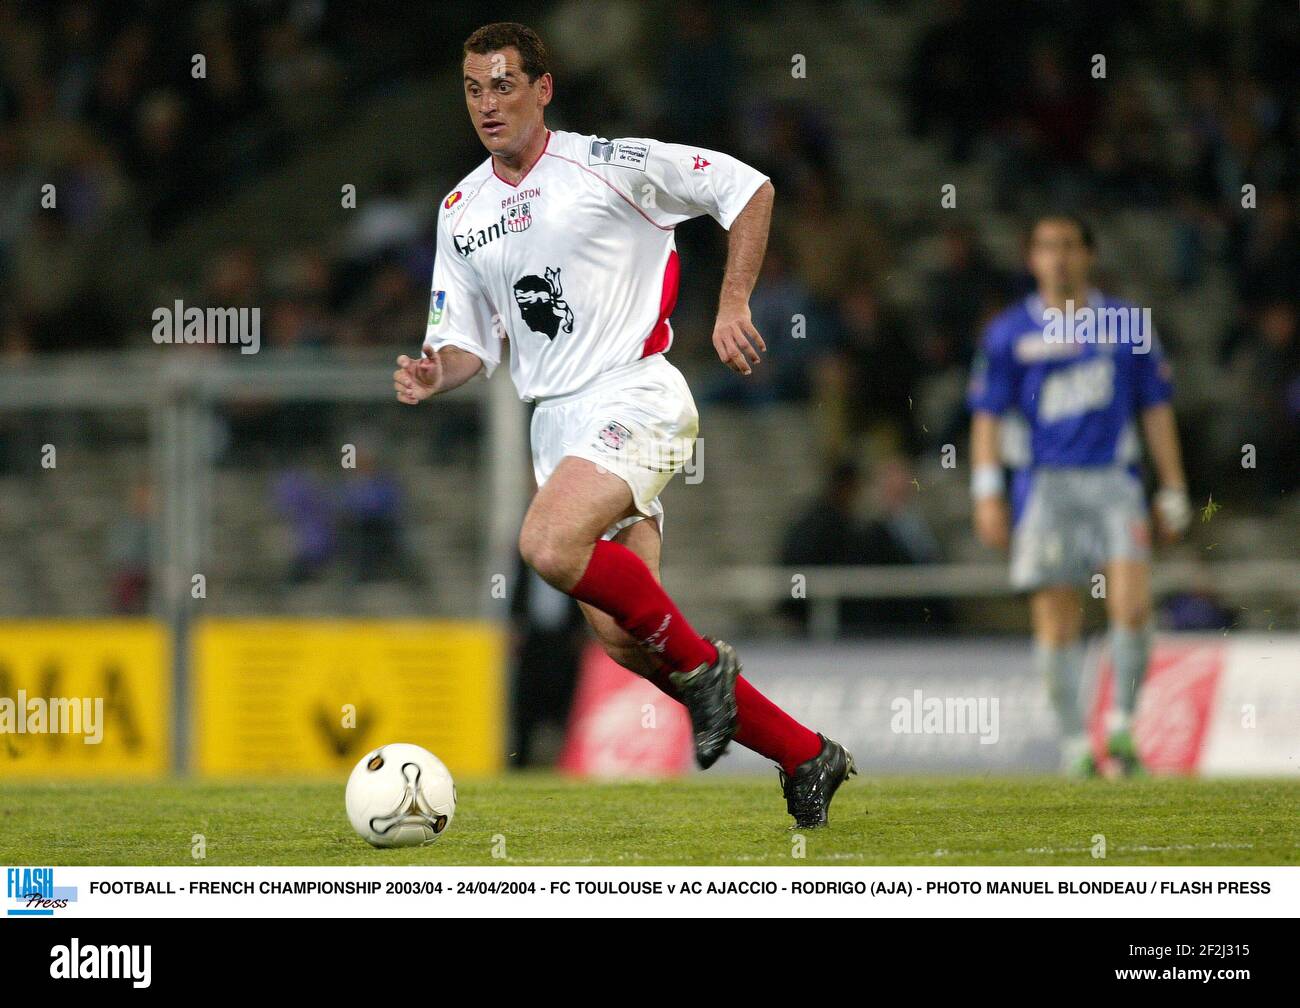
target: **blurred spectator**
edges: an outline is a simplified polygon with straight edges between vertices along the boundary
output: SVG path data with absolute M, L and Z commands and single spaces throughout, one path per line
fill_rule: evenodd
M 335 102 L 340 73 L 334 54 L 308 36 L 308 31 L 317 27 L 301 15 L 273 21 L 265 27 L 259 40 L 263 48 L 262 74 L 259 83 L 272 100 L 273 107 L 288 123 L 308 126 Z M 299 4 L 297 14 L 304 14 L 320 6 L 315 4 Z
M 585 0 L 564 0 L 551 6 L 542 34 L 557 65 L 563 67 L 565 85 L 557 88 L 553 106 L 564 128 L 596 133 L 608 137 L 645 134 L 644 122 L 663 111 L 658 107 L 658 90 L 642 60 L 635 57 L 643 50 L 646 7 L 631 0 L 609 0 L 595 5 Z
M 900 456 L 890 456 L 878 463 L 875 470 L 874 488 L 879 515 L 878 522 L 883 532 L 893 547 L 889 554 L 898 559 L 879 562 L 936 563 L 942 560 L 939 543 L 916 504 L 919 487 L 913 468 L 907 460 Z
M 510 759 L 512 766 L 523 767 L 552 764 L 559 753 L 577 681 L 583 649 L 590 641 L 580 609 L 572 599 L 549 585 L 521 560 L 517 568 L 510 606 L 513 651 Z
M 886 312 L 873 290 L 867 284 L 857 284 L 840 297 L 832 326 L 834 353 L 817 370 L 819 418 L 823 425 L 822 438 L 829 456 L 844 453 L 857 438 L 864 438 L 881 453 L 903 450 L 912 455 L 920 446 L 912 415 L 912 391 L 920 366 L 908 333 L 901 319 Z
M 401 579 L 418 582 L 418 573 L 411 563 L 403 524 L 401 487 L 396 477 L 380 466 L 373 437 L 357 437 L 355 458 L 356 468 L 348 472 L 341 498 L 339 512 L 339 529 L 343 555 L 350 580 L 361 582 Z
M 941 368 L 956 363 L 965 368 L 969 367 L 981 320 L 1007 299 L 1011 283 L 1005 272 L 996 267 L 978 243 L 975 234 L 968 224 L 958 224 L 945 228 L 942 238 L 941 266 L 927 278 L 926 287 L 929 322 L 923 341 L 923 354 L 928 368 Z
M 811 370 L 832 352 L 832 328 L 816 308 L 805 284 L 790 268 L 790 257 L 784 242 L 778 237 L 769 244 L 757 285 L 750 302 L 752 321 L 768 347 L 762 363 L 748 378 L 729 372 L 717 377 L 702 397 L 704 401 L 756 405 L 777 402 L 802 402 L 810 399 Z
M 833 179 L 837 167 L 833 131 L 821 111 L 810 105 L 782 101 L 761 103 L 754 111 L 743 136 L 736 140 L 741 145 L 737 153 L 768 175 L 778 193 L 778 203 L 794 194 L 810 179 Z M 843 187 L 827 182 L 834 190 Z
M 873 544 L 870 564 L 921 564 L 943 562 L 939 541 L 918 506 L 917 495 L 921 491 L 913 467 L 903 456 L 888 456 L 875 466 L 874 489 L 878 517 L 870 526 L 869 542 Z M 945 599 L 925 598 L 901 599 L 878 600 L 873 610 L 872 617 L 882 628 L 927 626 L 936 629 L 949 626 L 953 620 L 952 605 Z
M 715 8 L 699 4 L 674 4 L 669 14 L 670 27 L 664 38 L 664 72 L 662 82 L 665 116 L 679 142 L 701 144 L 725 151 L 733 148 L 734 93 L 740 76 L 730 26 Z
M 66 212 L 58 206 L 37 212 L 30 231 L 17 240 L 11 259 L 12 280 L 18 291 L 16 307 L 30 321 L 33 341 L 38 350 L 66 349 L 73 345 L 71 334 L 89 331 L 94 321 L 90 303 L 88 282 L 91 250 L 85 239 L 71 230 Z
M 148 612 L 151 564 L 151 543 L 154 512 L 152 486 L 142 481 L 131 487 L 128 512 L 115 521 L 108 530 L 106 551 L 110 572 L 110 610 L 116 615 L 139 615 Z
M 1198 632 L 1231 630 L 1235 624 L 1234 615 L 1222 602 L 1208 585 L 1203 584 L 1192 590 L 1173 594 L 1160 601 L 1158 608 L 1158 623 L 1162 630 L 1176 632 Z
M 275 481 L 273 489 L 274 502 L 281 518 L 287 522 L 291 537 L 291 558 L 287 578 L 292 585 L 321 577 L 335 555 L 337 547 L 333 510 L 327 495 L 317 479 L 306 470 L 294 468 L 281 473 Z
M 882 539 L 879 529 L 873 529 L 860 516 L 862 478 L 858 468 L 850 462 L 841 462 L 830 468 L 823 491 L 787 526 L 780 554 L 780 564 L 797 569 L 822 566 L 853 566 L 878 562 L 880 557 L 889 547 Z M 846 599 L 838 603 L 840 627 L 845 632 L 863 631 L 875 625 L 875 603 Z M 792 597 L 781 605 L 781 613 L 795 625 L 807 629 L 810 620 L 809 601 Z M 816 593 L 815 578 L 810 578 L 808 588 L 810 596 Z
M 379 346 L 403 346 L 414 342 L 422 336 L 429 309 L 428 279 L 416 280 L 412 273 L 398 262 L 388 261 L 377 267 L 372 275 L 368 286 L 354 303 L 350 311 L 361 327 L 366 343 Z
M 1300 223 L 1297 219 L 1294 195 L 1289 193 L 1270 193 L 1262 196 L 1258 212 L 1259 224 L 1245 244 L 1239 272 L 1239 293 L 1247 308 L 1272 299 L 1288 299 L 1300 303 Z
M 35 165 L 26 162 L 16 134 L 0 129 L 0 283 L 9 269 L 9 258 L 15 245 L 30 226 L 39 209 L 41 183 Z
M 815 307 L 825 312 L 845 292 L 873 282 L 882 274 L 888 258 L 886 244 L 868 215 L 843 206 L 826 176 L 811 173 L 803 179 L 795 192 L 786 195 L 778 190 L 775 226 L 790 251 L 795 272 L 807 286 Z
M 996 63 L 996 54 L 981 46 L 981 42 L 996 37 L 986 30 L 987 21 L 978 7 L 959 0 L 948 0 L 943 5 L 945 16 L 920 34 L 911 54 L 907 91 L 911 131 L 918 136 L 938 136 L 943 140 L 950 158 L 959 163 L 967 162 L 983 126 L 997 115 L 998 92 L 990 87 L 986 67 Z
M 401 249 L 418 237 L 422 228 L 424 213 L 407 195 L 408 187 L 400 170 L 390 164 L 381 173 L 372 192 L 358 191 L 357 210 L 348 218 L 350 222 L 343 230 L 341 244 L 342 259 L 346 266 L 363 268 L 374 263 L 387 253 Z
M 173 228 L 190 209 L 196 194 L 204 189 L 203 167 L 196 155 L 199 125 L 188 120 L 186 106 L 180 95 L 170 90 L 160 89 L 149 93 L 140 103 L 135 114 L 134 133 L 128 148 L 128 163 L 133 174 L 140 182 L 138 190 L 145 201 L 151 236 L 159 240 Z
M 1297 332 L 1297 303 L 1281 299 L 1266 305 L 1259 311 L 1256 329 L 1237 352 L 1231 364 L 1241 392 L 1237 404 L 1240 418 L 1242 442 L 1255 445 L 1258 477 L 1264 486 L 1258 488 L 1270 497 L 1293 492 L 1300 484 L 1300 416 L 1295 399 L 1296 386 L 1300 379 L 1300 343 Z

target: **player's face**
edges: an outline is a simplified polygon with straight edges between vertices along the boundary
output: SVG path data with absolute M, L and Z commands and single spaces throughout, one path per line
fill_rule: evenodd
M 491 154 L 508 160 L 520 154 L 543 123 L 543 112 L 551 97 L 552 80 L 548 73 L 530 83 L 522 67 L 517 48 L 508 47 L 502 51 L 467 55 L 463 65 L 466 102 L 473 125 L 481 141 Z
M 1030 270 L 1037 282 L 1040 293 L 1078 294 L 1086 290 L 1093 263 L 1093 254 L 1085 243 L 1077 225 L 1070 221 L 1046 219 L 1038 223 L 1031 237 L 1028 260 Z

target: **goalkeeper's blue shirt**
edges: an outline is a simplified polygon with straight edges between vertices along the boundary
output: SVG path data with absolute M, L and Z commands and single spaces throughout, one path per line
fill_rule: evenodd
M 1135 420 L 1144 409 L 1170 400 L 1172 393 L 1169 367 L 1149 320 L 1149 311 L 1091 291 L 1086 305 L 1076 305 L 1072 316 L 1049 312 L 1035 293 L 991 319 L 984 331 L 969 384 L 968 401 L 971 411 L 1001 415 L 1013 412 L 1022 415 L 1028 430 L 1027 457 L 1017 460 L 1027 470 L 1042 467 L 1086 467 L 1135 466 L 1140 455 Z

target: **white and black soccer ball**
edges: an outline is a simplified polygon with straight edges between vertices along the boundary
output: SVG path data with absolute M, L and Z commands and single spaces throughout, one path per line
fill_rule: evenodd
M 350 822 L 360 836 L 375 847 L 385 848 L 415 846 L 430 843 L 438 839 L 450 826 L 456 807 L 455 783 L 446 766 L 430 752 L 413 744 L 398 743 L 383 746 L 366 754 L 352 771 L 346 788 L 345 803 Z

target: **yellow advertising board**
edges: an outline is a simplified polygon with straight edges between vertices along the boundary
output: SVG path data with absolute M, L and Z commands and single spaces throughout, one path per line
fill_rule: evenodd
M 171 648 L 168 630 L 153 620 L 64 620 L 0 621 L 0 777 L 160 776 L 169 769 Z
M 381 743 L 406 742 L 423 746 L 438 755 L 455 775 L 487 774 L 501 769 L 504 725 L 503 646 L 501 631 L 492 624 L 456 621 L 382 620 L 211 619 L 200 622 L 193 637 L 194 767 L 208 775 L 346 774 L 365 752 Z

